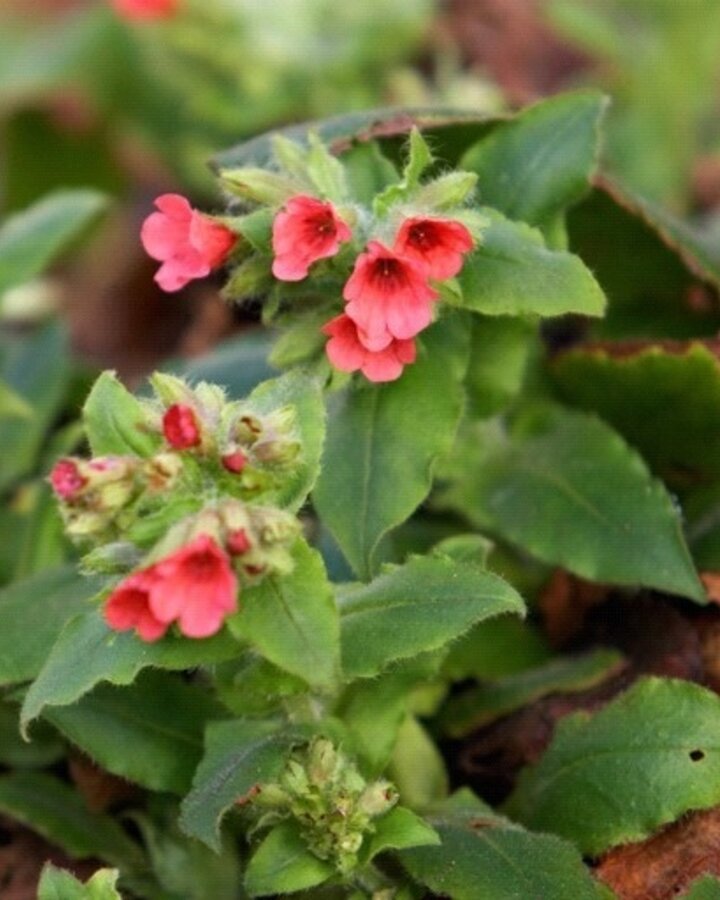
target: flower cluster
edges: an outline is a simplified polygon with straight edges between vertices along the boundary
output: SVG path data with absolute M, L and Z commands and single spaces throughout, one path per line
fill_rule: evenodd
M 319 320 L 315 326 L 326 339 L 325 352 L 334 368 L 345 373 L 360 371 L 372 382 L 394 381 L 417 358 L 416 337 L 434 321 L 444 282 L 457 276 L 477 241 L 482 224 L 460 206 L 474 187 L 474 175 L 459 172 L 422 185 L 418 173 L 432 161 L 423 139 L 414 131 L 408 165 L 401 183 L 389 185 L 375 197 L 372 209 L 350 196 L 344 167 L 314 138 L 309 151 L 282 140 L 276 155 L 280 172 L 244 168 L 222 173 L 224 184 L 234 193 L 260 207 L 240 217 L 213 218 L 192 210 L 184 199 L 170 194 L 157 199 L 159 209 L 146 220 L 141 237 L 149 254 L 164 263 L 155 278 L 167 290 L 174 290 L 232 259 L 239 263 L 228 284 L 229 296 L 271 295 L 266 317 L 293 304 L 298 320 L 309 313 Z
M 250 797 L 254 809 L 262 813 L 257 828 L 264 828 L 290 817 L 299 823 L 302 835 L 310 851 L 320 858 L 331 862 L 341 874 L 346 874 L 358 864 L 358 856 L 366 836 L 375 830 L 374 820 L 388 812 L 398 802 L 398 793 L 390 782 L 382 780 L 367 783 L 355 765 L 326 738 L 318 737 L 309 745 L 295 751 L 277 783 L 263 784 Z
M 145 641 L 160 640 L 174 622 L 186 637 L 201 638 L 215 634 L 237 607 L 242 584 L 251 584 L 269 575 L 289 573 L 293 565 L 290 549 L 299 534 L 299 523 L 293 515 L 271 504 L 276 490 L 300 456 L 301 448 L 295 431 L 294 410 L 288 406 L 263 415 L 241 402 L 228 402 L 220 389 L 204 383 L 193 389 L 173 376 L 157 375 L 152 379 L 158 399 L 141 404 L 145 419 L 137 425 L 156 450 L 144 457 L 135 455 L 101 456 L 89 460 L 67 457 L 56 462 L 49 477 L 70 537 L 95 545 L 86 559 L 86 567 L 128 573 L 113 590 L 105 605 L 105 620 L 114 630 L 133 630 Z

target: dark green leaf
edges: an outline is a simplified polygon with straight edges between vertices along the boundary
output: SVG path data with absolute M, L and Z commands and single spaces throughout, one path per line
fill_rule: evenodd
M 574 349 L 558 357 L 552 368 L 553 378 L 563 398 L 583 409 L 597 413 L 619 431 L 657 469 L 667 474 L 678 472 L 685 481 L 688 470 L 707 476 L 720 474 L 720 362 L 711 348 L 698 342 L 683 344 L 651 344 L 626 348 L 622 345 Z
M 573 313 L 599 317 L 604 312 L 606 300 L 602 290 L 591 272 L 579 257 L 567 252 L 548 249 L 538 230 L 524 223 L 511 221 L 492 209 L 483 207 L 481 211 L 490 224 L 483 232 L 480 245 L 468 258 L 459 277 L 462 293 L 462 307 L 489 315 L 522 315 L 557 316 Z
M 251 858 L 245 876 L 245 887 L 250 897 L 257 897 L 280 894 L 292 893 L 319 885 L 333 876 L 336 872 L 331 864 L 318 858 L 308 850 L 300 835 L 298 825 L 293 822 L 286 822 L 275 827 L 267 836 Z
M 45 571 L 12 585 L 0 592 L 0 618 L 4 624 L 0 631 L 0 684 L 28 681 L 37 676 L 53 646 L 58 634 L 68 620 L 85 608 L 89 599 L 97 594 L 104 584 L 103 579 L 97 577 L 87 578 L 78 575 L 74 565 Z
M 321 556 L 300 539 L 293 549 L 295 568 L 289 575 L 269 577 L 243 593 L 241 611 L 230 619 L 230 629 L 240 637 L 250 641 L 269 661 L 313 685 L 327 687 L 337 678 L 339 666 L 339 630 L 337 609 Z
M 0 457 L 0 491 L 34 470 L 47 431 L 60 411 L 69 385 L 70 369 L 66 334 L 58 324 L 50 324 L 26 334 L 14 335 L 0 341 L 0 377 L 33 411 L 33 417 L 2 421 L 2 453 Z
M 679 515 L 663 485 L 652 479 L 642 459 L 608 426 L 591 416 L 553 406 L 533 407 L 517 418 L 509 435 L 485 427 L 476 447 L 445 496 L 446 503 L 466 514 L 478 527 L 491 529 L 544 561 L 562 566 L 589 580 L 618 584 L 643 585 L 705 602 L 705 593 L 694 569 L 682 533 Z
M 207 639 L 187 639 L 170 634 L 154 643 L 143 642 L 132 633 L 111 631 L 105 623 L 99 608 L 93 608 L 69 621 L 58 637 L 44 666 L 25 697 L 21 719 L 23 729 L 48 706 L 64 706 L 74 703 L 103 680 L 117 685 L 131 684 L 142 669 L 149 666 L 165 669 L 180 670 L 210 664 L 232 658 L 238 653 L 238 645 L 227 630 Z
M 276 370 L 272 368 L 268 361 L 268 356 L 272 347 L 273 335 L 263 330 L 256 330 L 222 343 L 211 352 L 188 363 L 179 364 L 172 370 L 194 383 L 202 380 L 225 387 L 233 400 L 245 397 L 262 382 L 277 375 Z
M 459 165 L 478 174 L 479 190 L 483 203 L 496 208 L 512 219 L 519 219 L 541 228 L 565 209 L 579 200 L 589 189 L 589 180 L 597 165 L 599 125 L 608 100 L 594 90 L 564 94 L 545 100 L 519 113 L 514 119 L 498 125 L 490 134 L 468 150 Z
M 563 719 L 548 750 L 537 765 L 525 771 L 508 803 L 508 812 L 532 829 L 552 831 L 573 841 L 584 854 L 596 855 L 617 844 L 640 840 L 689 810 L 707 808 L 720 803 L 720 697 L 693 683 L 676 680 L 648 678 L 636 682 L 630 690 L 592 717 L 582 712 Z
M 623 657 L 615 650 L 599 649 L 574 657 L 556 657 L 540 668 L 526 670 L 451 697 L 440 716 L 439 723 L 442 730 L 453 738 L 459 738 L 546 695 L 557 692 L 568 693 L 587 690 L 620 671 L 623 665 Z
M 29 281 L 41 273 L 99 214 L 105 207 L 105 197 L 94 190 L 74 190 L 70 191 L 58 191 L 5 221 L 0 229 L 0 294 L 12 287 Z
M 553 836 L 528 832 L 496 814 L 467 790 L 435 808 L 429 819 L 439 833 L 442 842 L 440 846 L 403 850 L 399 855 L 402 862 L 412 876 L 437 894 L 449 897 L 453 900 L 477 900 L 481 897 L 496 900 L 598 900 L 597 888 L 576 849 L 569 844 Z
M 64 756 L 65 750 L 64 742 L 50 726 L 40 723 L 33 729 L 31 742 L 23 741 L 19 728 L 19 707 L 3 701 L 0 705 L 0 764 L 9 768 L 24 769 L 44 768 L 56 762 Z
M 153 790 L 183 794 L 190 788 L 194 771 L 202 756 L 203 733 L 209 719 L 222 717 L 222 707 L 203 690 L 166 673 L 149 671 L 142 674 L 132 686 L 122 688 L 107 684 L 101 685 L 72 705 L 46 708 L 44 715 L 59 731 L 108 771 Z
M 399 381 L 384 385 L 355 385 L 330 398 L 328 428 L 322 471 L 314 493 L 314 500 L 320 516 L 332 532 L 347 558 L 363 579 L 369 579 L 375 570 L 378 545 L 388 531 L 403 522 L 426 496 L 431 486 L 433 465 L 438 457 L 450 449 L 463 404 L 462 382 L 467 362 L 468 338 L 466 318 L 454 316 L 435 324 L 422 339 L 417 364 L 407 367 Z
M 278 776 L 285 763 L 290 747 L 297 738 L 297 732 L 279 730 L 279 723 L 257 720 L 238 720 L 211 724 L 207 729 L 205 754 L 195 774 L 192 789 L 182 804 L 181 826 L 188 835 L 198 838 L 216 850 L 220 849 L 220 825 L 222 817 L 236 802 L 241 801 L 260 783 L 271 782 Z
M 720 879 L 710 875 L 705 875 L 695 881 L 688 892 L 681 896 L 686 900 L 720 900 Z
M 551 650 L 536 627 L 512 615 L 502 615 L 488 621 L 481 622 L 453 644 L 443 664 L 443 674 L 455 681 L 472 677 L 481 680 L 501 678 L 542 664 L 551 658 Z
M 140 849 L 111 817 L 89 812 L 80 794 L 58 778 L 44 773 L 26 773 L 16 772 L 0 776 L 0 811 L 26 825 L 63 849 L 73 858 L 96 857 L 125 869 L 137 869 L 143 867 L 143 857 Z
M 341 627 L 343 672 L 351 678 L 375 676 L 393 662 L 441 647 L 458 637 L 479 621 L 507 612 L 524 613 L 524 604 L 513 588 L 498 576 L 480 569 L 476 565 L 456 563 L 446 557 L 414 558 L 404 566 L 391 569 L 367 585 L 352 588 L 341 601 Z
M 471 352 L 466 381 L 468 396 L 468 413 L 475 417 L 488 417 L 505 409 L 521 390 L 529 359 L 537 341 L 537 324 L 526 320 L 507 317 L 494 317 L 472 316 Z

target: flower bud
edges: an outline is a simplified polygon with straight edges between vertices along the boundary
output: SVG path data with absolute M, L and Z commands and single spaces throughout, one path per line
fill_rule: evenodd
M 338 761 L 338 755 L 332 743 L 324 738 L 319 738 L 311 745 L 307 770 L 310 781 L 318 786 L 323 786 L 335 777 Z
M 181 404 L 172 404 L 165 413 L 162 421 L 163 433 L 170 446 L 177 450 L 189 449 L 200 445 L 201 441 L 200 427 L 195 413 L 191 407 Z
M 249 414 L 243 414 L 234 425 L 233 430 L 233 438 L 240 444 L 246 446 L 251 446 L 255 443 L 262 433 L 263 429 L 263 425 L 260 419 L 256 416 Z
M 145 462 L 144 473 L 147 480 L 148 489 L 157 492 L 170 489 L 174 486 L 183 469 L 183 462 L 176 454 L 167 452 L 157 454 Z
M 234 556 L 244 555 L 251 550 L 252 544 L 245 529 L 240 528 L 227 534 L 225 545 L 229 553 Z
M 364 791 L 360 797 L 358 803 L 358 808 L 364 813 L 373 818 L 379 817 L 391 809 L 398 802 L 398 793 L 394 786 L 388 782 L 383 780 L 379 780 L 369 785 Z
M 226 470 L 232 473 L 237 474 L 243 471 L 248 461 L 248 457 L 240 450 L 234 450 L 222 456 L 221 460 L 223 465 Z
M 69 502 L 78 497 L 87 483 L 87 479 L 81 475 L 78 464 L 74 459 L 65 458 L 56 462 L 49 476 L 50 483 L 56 495 L 64 501 Z

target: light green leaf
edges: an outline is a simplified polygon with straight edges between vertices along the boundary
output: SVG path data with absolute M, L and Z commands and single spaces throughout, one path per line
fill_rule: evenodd
M 572 840 L 585 855 L 596 855 L 618 844 L 640 840 L 691 809 L 704 809 L 720 803 L 720 697 L 696 684 L 678 680 L 647 678 L 636 682 L 630 690 L 593 716 L 583 713 L 572 715 L 561 721 L 551 745 L 537 765 L 524 771 L 508 804 L 508 813 L 532 829 L 549 830 Z
M 269 576 L 257 585 L 246 590 L 242 596 L 242 610 L 228 621 L 231 630 L 242 639 L 251 641 L 269 661 L 313 685 L 327 687 L 336 679 L 339 667 L 339 633 L 338 614 L 321 555 L 299 539 L 292 550 L 296 568 L 288 575 Z
M 553 836 L 528 832 L 498 815 L 466 790 L 458 793 L 443 804 L 439 804 L 429 813 L 429 821 L 437 829 L 442 842 L 439 846 L 404 850 L 399 853 L 401 861 L 412 877 L 438 894 L 457 900 L 477 900 L 481 897 L 496 900 L 598 900 L 598 889 L 576 850 L 572 845 Z
M 681 896 L 686 900 L 720 900 L 720 879 L 712 875 L 705 875 L 695 881 L 688 892 Z
M 608 100 L 596 91 L 588 90 L 562 94 L 539 103 L 519 113 L 514 119 L 498 125 L 491 133 L 468 150 L 461 160 L 460 167 L 478 173 L 480 195 L 484 203 L 501 211 L 510 218 L 523 220 L 535 226 L 542 227 L 569 206 L 582 198 L 589 189 L 589 181 L 597 166 L 599 127 Z
M 161 441 L 159 435 L 152 435 L 147 428 L 145 411 L 139 401 L 122 385 L 113 372 L 106 371 L 99 376 L 89 394 L 83 407 L 83 417 L 87 436 L 92 454 L 96 456 L 110 454 L 135 454 L 145 457 L 149 456 L 159 448 Z
M 444 760 L 435 742 L 414 716 L 407 716 L 399 731 L 387 775 L 397 788 L 402 802 L 411 808 L 422 809 L 431 804 L 443 800 L 448 794 L 449 782 Z
M 343 672 L 351 678 L 375 676 L 393 662 L 436 649 L 457 638 L 477 622 L 504 613 L 525 614 L 523 601 L 513 588 L 499 577 L 472 564 L 462 564 L 443 557 L 414 558 L 403 566 L 390 569 L 369 584 L 351 589 L 341 600 L 341 628 Z
M 122 688 L 107 684 L 101 685 L 72 705 L 46 708 L 44 715 L 59 731 L 108 771 L 155 791 L 165 791 L 183 794 L 190 788 L 194 772 L 202 756 L 204 728 L 210 718 L 222 718 L 222 708 L 206 691 L 163 672 L 148 671 L 142 674 L 133 685 Z
M 318 382 L 299 371 L 291 371 L 275 379 L 263 382 L 250 395 L 247 402 L 249 407 L 259 413 L 269 413 L 285 406 L 293 406 L 296 411 L 296 422 L 302 449 L 301 457 L 283 477 L 282 486 L 278 493 L 278 504 L 296 511 L 300 507 L 313 487 L 318 476 L 325 430 L 325 413 L 321 388 Z
M 207 639 L 187 639 L 170 634 L 154 644 L 143 642 L 132 633 L 111 631 L 105 623 L 100 608 L 93 608 L 69 621 L 60 634 L 44 666 L 26 695 L 22 709 L 21 722 L 23 729 L 48 706 L 64 706 L 74 703 L 99 683 L 105 681 L 118 685 L 131 684 L 142 669 L 149 666 L 172 670 L 181 670 L 210 664 L 232 658 L 238 653 L 238 645 L 227 630 Z
M 490 529 L 544 561 L 560 565 L 589 580 L 614 584 L 648 586 L 705 603 L 705 594 L 693 566 L 682 533 L 678 512 L 663 485 L 652 479 L 644 462 L 609 426 L 588 415 L 553 406 L 545 405 L 531 408 L 518 417 L 508 435 L 493 433 L 487 427 L 479 437 L 474 457 L 462 465 L 463 475 L 456 472 L 443 502 L 467 515 L 478 527 Z
M 347 182 L 344 167 L 340 161 L 329 152 L 327 148 L 315 133 L 310 132 L 309 139 L 310 147 L 306 157 L 307 173 L 322 197 L 338 203 L 346 199 L 347 195 Z
M 2 381 L 0 381 L 0 422 L 4 419 L 15 418 L 27 419 L 33 416 L 32 408 L 21 395 L 9 387 Z
M 183 802 L 180 824 L 185 833 L 202 841 L 219 852 L 220 847 L 220 826 L 223 815 L 237 802 L 243 800 L 258 783 L 271 782 L 278 776 L 286 762 L 289 750 L 298 737 L 297 731 L 281 730 L 278 722 L 258 720 L 236 720 L 209 724 L 206 734 L 205 754 L 195 774 L 192 789 Z
M 548 249 L 539 231 L 524 223 L 511 221 L 493 209 L 482 207 L 481 212 L 489 223 L 483 234 L 482 242 L 466 261 L 459 278 L 462 291 L 462 307 L 489 315 L 519 315 L 558 316 L 572 313 L 599 317 L 604 312 L 606 300 L 602 290 L 591 272 L 579 257 L 567 252 Z
M 363 846 L 362 855 L 363 861 L 370 861 L 375 856 L 388 850 L 400 850 L 418 846 L 436 845 L 440 843 L 440 839 L 434 828 L 427 822 L 405 807 L 397 806 L 375 822 L 375 831 L 367 841 L 367 847 Z
M 120 871 L 104 869 L 97 871 L 84 885 L 68 871 L 56 867 L 47 862 L 43 869 L 38 887 L 38 900 L 122 900 L 121 896 L 116 889 L 116 884 Z
M 355 570 L 364 579 L 369 579 L 376 569 L 378 546 L 386 532 L 405 521 L 430 490 L 434 462 L 450 449 L 463 405 L 462 383 L 468 359 L 468 331 L 465 317 L 453 315 L 431 327 L 421 338 L 418 362 L 407 367 L 398 381 L 384 385 L 354 385 L 330 398 L 328 430 L 322 470 L 314 494 L 314 501 L 319 513 Z
M 125 871 L 143 868 L 144 861 L 140 848 L 110 816 L 89 812 L 80 794 L 57 777 L 48 774 L 15 772 L 0 776 L 0 811 L 24 824 L 64 850 L 73 858 L 97 857 L 111 864 L 121 866 Z
M 391 757 L 400 728 L 407 715 L 408 695 L 416 679 L 391 673 L 378 678 L 360 680 L 349 686 L 342 698 L 337 714 L 347 729 L 356 755 L 364 764 L 364 771 L 371 775 L 377 776 L 381 774 Z
M 440 728 L 453 738 L 459 738 L 548 694 L 557 692 L 570 693 L 589 689 L 620 671 L 623 666 L 623 658 L 617 651 L 601 648 L 578 656 L 556 657 L 541 667 L 519 672 L 489 684 L 485 684 L 453 696 L 442 710 L 439 721 Z
M 85 608 L 89 599 L 97 594 L 105 582 L 99 577 L 85 578 L 77 574 L 75 565 L 42 571 L 33 577 L 15 583 L 0 592 L 0 619 L 3 623 L 0 633 L 0 684 L 10 684 L 29 680 L 37 676 L 53 646 L 58 634 L 69 619 Z
M 245 887 L 250 897 L 259 897 L 271 895 L 292 893 L 318 885 L 332 877 L 335 873 L 333 866 L 313 855 L 307 848 L 299 833 L 298 825 L 293 822 L 286 822 L 275 827 L 267 836 L 251 858 L 245 876 Z
M 28 281 L 40 274 L 103 211 L 106 201 L 103 195 L 93 190 L 67 190 L 54 193 L 25 210 L 7 219 L 0 228 L 0 294 L 10 288 Z

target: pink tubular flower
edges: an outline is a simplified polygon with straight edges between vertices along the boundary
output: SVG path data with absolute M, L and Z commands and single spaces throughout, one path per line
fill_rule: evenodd
M 200 430 L 195 413 L 189 406 L 181 404 L 174 404 L 168 408 L 163 417 L 162 424 L 164 436 L 172 448 L 180 450 L 198 446 L 201 442 Z
M 186 198 L 176 194 L 165 194 L 156 199 L 155 204 L 159 211 L 149 215 L 142 226 L 141 239 L 146 252 L 153 258 L 163 263 L 155 276 L 155 280 L 164 291 L 171 292 L 179 290 L 192 280 L 204 277 L 224 262 L 236 241 L 236 236 L 229 229 L 191 207 Z
M 180 631 L 188 637 L 203 638 L 215 634 L 222 626 L 225 618 L 237 608 L 237 580 L 226 554 L 211 536 L 202 534 L 154 566 L 157 576 L 150 593 L 150 608 L 154 616 L 161 622 L 178 621 Z
M 426 271 L 413 260 L 408 260 L 376 241 L 370 241 L 366 251 L 357 258 L 353 272 L 345 286 L 343 296 L 347 300 L 346 313 L 358 327 L 358 338 L 368 350 L 378 351 L 388 347 L 394 339 L 405 340 L 412 338 L 430 324 L 432 317 L 432 303 L 439 295 L 428 285 Z
M 69 501 L 75 498 L 87 484 L 87 480 L 80 472 L 76 462 L 70 459 L 60 459 L 54 466 L 49 477 L 51 485 L 56 495 L 63 500 Z
M 443 280 L 456 276 L 463 266 L 463 255 L 473 249 L 473 239 L 468 229 L 458 221 L 415 216 L 404 221 L 399 229 L 393 250 L 404 258 L 413 260 L 426 268 L 428 277 L 437 280 Z
M 178 0 L 112 0 L 112 4 L 118 15 L 129 20 L 147 20 L 169 18 L 175 14 L 178 4 Z
M 274 276 L 279 280 L 292 282 L 302 280 L 307 276 L 309 267 L 316 261 L 334 256 L 338 251 L 341 243 L 349 241 L 352 235 L 349 227 L 337 214 L 332 204 L 309 196 L 299 195 L 288 200 L 274 220 L 272 242 L 275 256 L 272 269 Z
M 372 382 L 384 382 L 396 380 L 402 372 L 404 365 L 413 363 L 417 355 L 413 339 L 405 340 L 392 339 L 390 344 L 378 351 L 368 350 L 359 339 L 357 325 L 346 314 L 341 314 L 325 324 L 321 331 L 331 337 L 326 346 L 326 352 L 332 364 L 340 371 L 349 372 L 360 370 Z
M 150 605 L 150 595 L 157 578 L 154 567 L 134 573 L 124 580 L 112 593 L 108 599 L 104 611 L 105 620 L 110 628 L 121 631 L 134 629 L 142 640 L 152 642 L 161 638 L 166 633 L 170 622 L 162 621 L 155 617 Z

